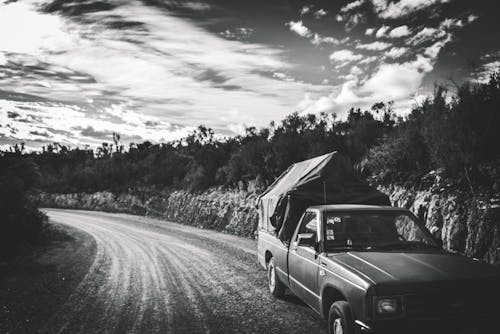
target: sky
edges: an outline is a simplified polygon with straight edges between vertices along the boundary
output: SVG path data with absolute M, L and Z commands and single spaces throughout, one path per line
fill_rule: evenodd
M 243 133 L 247 126 L 263 127 L 294 112 L 301 114 L 327 112 L 342 118 L 351 107 L 366 109 L 378 102 L 394 101 L 395 111 L 403 115 L 433 92 L 436 83 L 452 87 L 466 80 L 485 82 L 490 72 L 500 68 L 500 3 L 496 0 L 321 0 L 313 1 L 253 0 L 146 0 L 142 1 L 126 0 L 0 0 L 0 148 L 22 142 L 31 150 L 55 142 L 72 146 L 93 147 L 112 140 L 112 132 L 120 134 L 123 143 L 150 141 L 157 143 L 178 139 L 187 135 L 199 125 L 210 127 L 220 136 L 232 136 Z

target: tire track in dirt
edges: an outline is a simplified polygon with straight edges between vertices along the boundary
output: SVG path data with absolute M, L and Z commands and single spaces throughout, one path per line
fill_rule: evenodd
M 273 333 L 324 333 L 324 324 L 314 312 L 293 297 L 283 300 L 272 299 L 267 292 L 264 273 L 256 262 L 256 241 L 161 221 L 129 215 L 67 210 L 46 210 L 52 222 L 69 225 L 80 229 L 93 237 L 97 245 L 94 261 L 87 274 L 61 309 L 47 324 L 45 331 L 53 333 Z

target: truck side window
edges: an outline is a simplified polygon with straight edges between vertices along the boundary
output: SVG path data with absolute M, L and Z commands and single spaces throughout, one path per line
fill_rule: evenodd
M 298 234 L 308 233 L 312 233 L 317 236 L 317 230 L 318 226 L 317 221 L 317 214 L 314 212 L 306 212 L 301 222 L 301 226 L 300 226 Z

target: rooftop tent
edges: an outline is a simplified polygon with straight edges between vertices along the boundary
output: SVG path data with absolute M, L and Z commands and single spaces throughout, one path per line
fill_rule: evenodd
M 259 196 L 258 204 L 259 214 L 259 229 L 276 232 L 280 239 L 284 241 L 289 241 L 298 221 L 306 208 L 313 205 L 326 204 L 363 204 L 386 205 L 390 204 L 388 197 L 372 187 L 356 173 L 348 159 L 336 152 L 332 152 L 321 156 L 293 164 L 275 180 L 264 193 Z

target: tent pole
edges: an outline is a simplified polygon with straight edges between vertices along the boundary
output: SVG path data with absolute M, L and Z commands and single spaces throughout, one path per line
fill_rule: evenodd
M 323 181 L 323 190 L 324 200 L 324 204 L 327 204 L 326 193 L 326 183 L 327 182 Z

